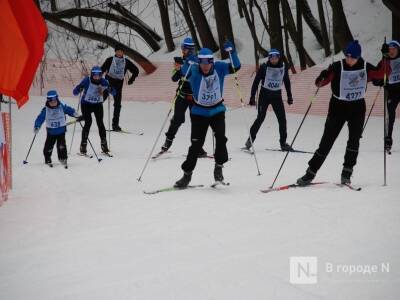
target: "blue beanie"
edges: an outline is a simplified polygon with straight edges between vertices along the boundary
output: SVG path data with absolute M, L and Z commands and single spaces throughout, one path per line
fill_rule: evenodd
M 357 59 L 361 57 L 361 47 L 357 39 L 353 41 L 348 43 L 344 52 L 345 56 L 349 56 Z

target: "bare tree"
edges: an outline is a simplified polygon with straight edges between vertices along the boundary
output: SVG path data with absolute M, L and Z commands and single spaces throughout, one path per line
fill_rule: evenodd
M 175 0 L 176 3 L 178 7 L 181 11 L 185 19 L 186 23 L 188 27 L 192 38 L 196 46 L 196 48 L 199 48 L 201 46 L 199 42 L 194 24 L 190 14 L 189 8 L 187 2 L 187 0 L 181 0 L 182 2 L 182 4 L 181 5 L 179 0 Z
M 306 68 L 305 56 L 304 49 L 305 51 L 303 44 L 303 28 L 302 23 L 303 5 L 301 0 L 296 0 L 296 7 L 297 27 L 297 38 L 299 45 L 299 54 L 300 66 L 301 70 L 307 69 Z
M 267 0 L 268 12 L 268 16 L 270 31 L 270 40 L 271 48 L 276 48 L 280 50 L 283 50 L 283 41 L 281 24 L 280 13 L 280 7 L 279 9 L 280 0 Z
M 331 55 L 330 44 L 329 37 L 326 24 L 325 17 L 322 0 L 318 0 L 317 2 L 318 6 L 318 10 L 321 27 L 321 30 L 323 42 L 323 47 L 325 52 L 325 56 L 327 57 Z
M 168 51 L 171 52 L 176 49 L 175 48 L 175 44 L 174 44 L 171 30 L 169 17 L 168 8 L 168 4 L 166 0 L 157 0 L 158 5 L 160 13 L 162 26 L 167 47 Z
M 353 37 L 347 22 L 347 19 L 343 9 L 342 0 L 329 0 L 332 8 L 333 16 L 333 31 L 334 39 L 336 43 L 335 51 L 336 53 L 337 48 L 344 49 L 349 41 L 353 41 Z
M 307 0 L 300 0 L 301 9 L 302 11 L 302 15 L 304 19 L 310 28 L 320 45 L 323 47 L 323 39 L 322 35 L 321 26 L 317 19 L 314 17 L 310 8 Z
M 229 4 L 227 0 L 213 0 L 215 16 L 218 35 L 219 41 L 220 49 L 223 49 L 223 45 L 226 40 L 229 40 L 234 43 L 234 37 L 233 33 L 231 20 L 230 15 Z M 225 60 L 228 56 L 227 52 L 221 50 L 221 58 Z
M 392 12 L 392 39 L 400 40 L 400 4 L 398 0 L 382 0 L 382 1 Z
M 200 3 L 199 0 L 187 0 L 189 7 L 191 13 L 201 40 L 203 47 L 206 47 L 210 49 L 214 52 L 219 49 L 217 43 L 216 43 L 211 30 Z

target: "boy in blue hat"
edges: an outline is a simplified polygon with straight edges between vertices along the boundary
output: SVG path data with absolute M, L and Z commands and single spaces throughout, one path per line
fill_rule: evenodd
M 288 151 L 293 150 L 286 141 L 287 137 L 287 124 L 284 105 L 283 103 L 281 89 L 282 91 L 282 83 L 284 83 L 286 90 L 288 99 L 287 101 L 288 105 L 293 105 L 293 99 L 291 91 L 291 85 L 288 72 L 288 68 L 283 61 L 281 54 L 277 49 L 271 49 L 268 55 L 268 59 L 266 63 L 263 63 L 257 73 L 252 86 L 250 100 L 250 105 L 255 105 L 255 94 L 261 81 L 261 89 L 258 104 L 258 114 L 256 119 L 250 129 L 250 136 L 246 141 L 244 149 L 249 150 L 251 147 L 252 141 L 254 143 L 257 133 L 265 119 L 268 107 L 271 104 L 279 124 L 280 140 L 280 144 L 282 151 Z
M 225 135 L 225 113 L 226 109 L 223 103 L 223 86 L 225 76 L 232 74 L 240 68 L 240 62 L 232 42 L 226 42 L 223 47 L 225 51 L 231 51 L 232 62 L 230 63 L 223 61 L 214 62 L 213 52 L 207 48 L 202 48 L 196 58 L 189 58 L 189 64 L 185 64 L 182 72 L 186 74 L 187 68 L 191 67 L 188 76 L 193 92 L 193 105 L 191 108 L 191 143 L 186 160 L 183 163 L 181 167 L 184 173 L 182 178 L 175 183 L 175 187 L 182 188 L 186 188 L 191 180 L 192 174 L 197 162 L 199 152 L 204 143 L 208 128 L 211 127 L 215 135 L 215 142 L 216 144 L 214 156 L 215 161 L 214 174 L 214 178 L 216 182 L 223 182 L 224 178 L 222 172 L 223 164 L 228 161 L 228 154 L 226 146 L 227 139 Z
M 170 125 L 166 133 L 165 132 L 166 137 L 165 141 L 161 149 L 161 153 L 166 151 L 170 148 L 172 144 L 176 134 L 179 128 L 185 121 L 185 114 L 187 109 L 192 106 L 193 100 L 193 93 L 191 88 L 190 83 L 187 79 L 183 82 L 184 74 L 181 73 L 182 66 L 187 60 L 190 57 L 195 55 L 195 45 L 191 37 L 186 37 L 183 41 L 181 46 L 182 54 L 182 58 L 178 57 L 174 57 L 175 65 L 172 74 L 172 78 L 171 78 L 173 82 L 179 82 L 178 87 L 182 85 L 181 89 L 176 91 L 178 94 L 175 101 L 174 106 L 174 114 L 170 121 Z M 199 157 L 203 157 L 207 155 L 203 148 L 199 151 Z
M 94 113 L 99 132 L 101 143 L 101 148 L 103 153 L 109 153 L 106 136 L 106 130 L 103 121 L 104 112 L 103 109 L 103 95 L 105 91 L 109 92 L 109 83 L 106 79 L 102 78 L 102 71 L 100 67 L 94 66 L 91 71 L 90 77 L 88 76 L 83 79 L 73 90 L 73 95 L 77 96 L 82 90 L 83 92 L 81 99 L 81 107 L 83 118 L 85 122 L 82 132 L 82 137 L 80 147 L 80 151 L 81 155 L 87 155 L 87 146 L 88 138 L 92 121 L 92 113 Z
M 67 168 L 67 153 L 65 137 L 66 129 L 66 115 L 80 119 L 80 117 L 74 109 L 59 101 L 57 91 L 51 89 L 47 94 L 46 105 L 45 105 L 36 119 L 34 125 L 34 133 L 37 134 L 42 124 L 46 122 L 47 135 L 43 151 L 45 159 L 45 164 L 46 164 L 52 167 L 51 155 L 55 144 L 57 141 L 57 152 L 59 161 Z
M 326 121 L 323 135 L 320 142 L 319 147 L 309 162 L 309 166 L 305 175 L 298 179 L 297 183 L 302 186 L 310 184 L 315 177 L 317 172 L 324 162 L 346 121 L 349 129 L 349 136 L 346 149 L 341 177 L 341 184 L 351 184 L 350 179 L 357 161 L 360 140 L 364 123 L 366 107 L 364 98 L 368 81 L 382 79 L 384 75 L 384 67 L 378 68 L 363 60 L 361 56 L 361 47 L 357 40 L 349 42 L 344 52 L 346 58 L 332 64 L 327 69 L 322 71 L 315 81 L 316 87 L 321 87 L 331 83 L 332 96 L 330 100 L 328 115 Z
M 394 124 L 396 117 L 396 110 L 398 105 L 400 101 L 400 44 L 398 40 L 393 40 L 388 43 L 383 44 L 381 50 L 384 57 L 378 66 L 382 65 L 386 59 L 388 61 L 387 68 L 387 80 L 386 87 L 388 94 L 387 104 L 388 114 L 388 128 L 387 135 L 385 138 L 385 149 L 389 154 L 392 148 L 393 140 L 392 136 Z

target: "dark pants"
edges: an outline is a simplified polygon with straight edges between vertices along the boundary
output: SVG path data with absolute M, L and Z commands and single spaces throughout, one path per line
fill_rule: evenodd
M 392 134 L 395 120 L 396 116 L 396 110 L 398 105 L 400 101 L 400 94 L 397 99 L 395 98 L 389 98 L 388 101 L 387 105 L 388 111 L 388 130 L 387 134 L 389 138 L 392 138 Z
M 356 165 L 359 147 L 359 142 L 361 137 L 365 116 L 366 107 L 364 99 L 350 102 L 339 100 L 332 98 L 330 102 L 328 115 L 326 120 L 324 132 L 318 148 L 309 163 L 310 169 L 316 173 L 322 165 L 330 151 L 343 126 L 347 121 L 349 132 L 349 136 L 345 153 L 343 167 L 348 169 L 352 169 Z
M 187 100 L 180 96 L 178 96 L 175 102 L 174 109 L 174 114 L 171 120 L 168 130 L 165 135 L 169 140 L 173 140 L 179 128 L 185 121 L 185 115 L 186 111 L 191 105 L 191 103 Z
M 114 79 L 108 76 L 106 76 L 106 78 L 109 82 L 110 83 L 110 87 L 114 89 L 116 93 L 114 97 L 113 95 L 114 101 L 114 109 L 112 121 L 112 127 L 120 126 L 119 125 L 120 114 L 121 108 L 122 92 L 123 84 L 123 80 Z M 108 91 L 105 91 L 104 96 L 105 100 L 108 96 Z
M 207 132 L 209 126 L 211 127 L 215 135 L 215 140 L 216 146 L 214 155 L 216 163 L 221 165 L 228 161 L 228 154 L 226 146 L 227 139 L 225 135 L 225 114 L 226 113 L 222 112 L 212 117 L 204 117 L 196 115 L 191 115 L 191 145 L 188 152 L 187 158 L 181 167 L 186 172 L 192 172 L 197 164 L 198 154 L 204 143 Z
M 66 160 L 67 158 L 67 153 L 65 137 L 65 133 L 57 135 L 51 135 L 47 133 L 47 136 L 44 147 L 43 152 L 45 159 L 46 163 L 51 161 L 52 152 L 55 144 L 57 141 L 57 149 L 58 159 L 61 160 Z
M 105 127 L 103 121 L 103 105 L 102 103 L 96 104 L 88 104 L 82 103 L 81 108 L 85 123 L 82 132 L 82 139 L 81 144 L 87 144 L 87 140 L 89 135 L 90 128 L 92 123 L 92 115 L 90 114 L 94 113 L 99 132 L 99 136 L 100 136 L 102 142 L 106 141 L 106 132 Z
M 280 139 L 280 144 L 286 143 L 287 135 L 287 131 L 285 110 L 282 98 L 280 94 L 270 94 L 262 91 L 261 89 L 258 105 L 258 114 L 256 119 L 250 129 L 250 133 L 253 143 L 259 130 L 261 126 L 265 119 L 268 107 L 271 104 L 278 121 L 279 125 Z

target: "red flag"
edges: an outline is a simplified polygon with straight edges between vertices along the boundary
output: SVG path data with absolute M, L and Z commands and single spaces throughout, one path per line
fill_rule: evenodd
M 3 28 L 0 32 L 0 93 L 13 97 L 17 102 L 18 107 L 20 107 L 29 100 L 28 93 L 36 71 L 44 52 L 44 44 L 47 37 L 47 27 L 45 22 L 33 0 L 0 0 L 0 28 Z

